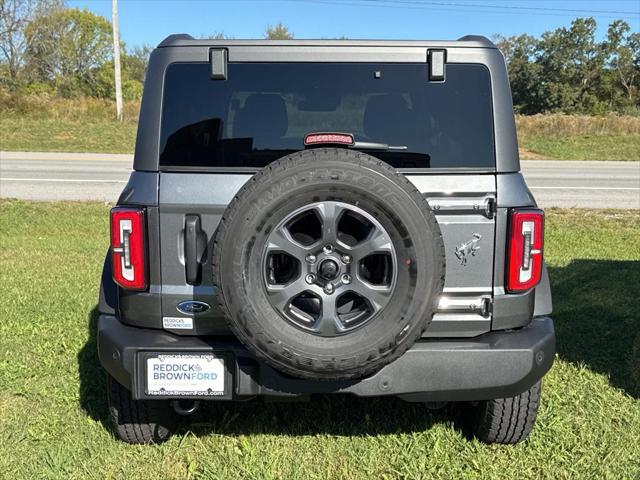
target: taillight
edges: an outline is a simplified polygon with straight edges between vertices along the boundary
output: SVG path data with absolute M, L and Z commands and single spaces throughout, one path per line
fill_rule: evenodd
M 116 207 L 111 210 L 111 240 L 112 262 L 112 273 L 114 281 L 123 288 L 133 290 L 145 290 L 147 286 L 145 216 L 143 209 Z
M 526 291 L 536 286 L 541 278 L 543 262 L 544 214 L 541 210 L 529 209 L 515 209 L 510 211 L 507 253 L 508 257 L 507 264 L 506 290 L 513 293 Z

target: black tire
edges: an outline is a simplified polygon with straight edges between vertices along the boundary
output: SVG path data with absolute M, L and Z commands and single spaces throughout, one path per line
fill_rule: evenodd
M 133 400 L 129 391 L 110 376 L 108 376 L 108 400 L 110 416 L 116 436 L 122 441 L 132 444 L 162 443 L 168 439 L 175 429 L 177 422 L 176 415 L 170 407 L 169 401 L 161 400 Z
M 234 333 L 257 357 L 283 372 L 301 378 L 320 380 L 354 379 L 368 375 L 401 356 L 422 334 L 429 325 L 444 285 L 445 255 L 441 232 L 424 196 L 401 174 L 383 162 L 364 153 L 340 149 L 314 149 L 294 153 L 268 165 L 247 182 L 227 208 L 218 228 L 213 249 L 214 284 L 219 288 L 218 299 Z M 337 202 L 357 206 L 372 216 L 386 229 L 398 259 L 395 286 L 387 304 L 368 324 L 345 334 L 328 338 L 305 331 L 287 321 L 269 302 L 263 281 L 262 260 L 265 245 L 270 232 L 293 211 L 318 201 Z
M 521 442 L 527 439 L 535 422 L 540 401 L 541 383 L 538 382 L 528 390 L 514 397 L 489 400 L 479 402 L 475 405 L 468 407 L 468 421 L 473 433 L 477 438 L 486 443 L 513 444 Z

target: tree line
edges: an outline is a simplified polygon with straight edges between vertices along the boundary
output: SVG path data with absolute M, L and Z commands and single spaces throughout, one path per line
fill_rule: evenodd
M 515 110 L 523 114 L 553 112 L 599 114 L 612 111 L 622 113 L 640 115 L 640 33 L 632 31 L 630 25 L 622 20 L 615 20 L 609 25 L 606 37 L 601 41 L 596 40 L 596 21 L 592 18 L 576 18 L 569 27 L 546 32 L 539 38 L 524 34 L 507 38 L 495 36 L 494 41 L 504 54 L 508 67 Z
M 640 35 L 622 20 L 615 20 L 609 25 L 606 37 L 598 42 L 596 35 L 596 21 L 592 18 L 576 18 L 569 27 L 546 32 L 538 38 L 525 34 L 506 38 L 499 35 L 494 36 L 494 41 L 504 54 L 508 66 L 515 109 L 522 114 L 553 112 L 598 114 L 612 112 L 640 115 Z M 71 98 L 86 96 L 105 98 L 114 98 L 112 35 L 110 20 L 84 9 L 68 8 L 64 0 L 0 0 L 0 88 L 25 94 L 50 95 Z M 122 41 L 121 52 L 123 79 L 123 95 L 126 101 L 140 99 L 149 54 L 152 48 L 146 45 L 130 48 Z M 295 35 L 284 25 L 280 23 L 266 29 L 264 37 L 268 39 L 292 39 Z M 224 33 L 218 32 L 213 37 L 226 38 Z

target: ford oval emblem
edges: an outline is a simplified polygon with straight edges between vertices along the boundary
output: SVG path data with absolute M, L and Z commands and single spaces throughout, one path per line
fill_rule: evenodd
M 189 300 L 179 303 L 176 307 L 178 311 L 184 314 L 191 315 L 203 313 L 210 309 L 210 305 L 201 301 Z

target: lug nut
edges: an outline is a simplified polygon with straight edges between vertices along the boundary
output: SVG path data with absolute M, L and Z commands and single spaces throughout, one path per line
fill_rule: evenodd
M 334 287 L 331 283 L 327 283 L 324 288 L 324 292 L 328 294 L 332 294 L 334 291 Z
M 344 264 L 350 264 L 352 260 L 350 256 L 348 255 L 343 255 L 341 259 Z
M 334 249 L 333 245 L 329 244 L 328 244 L 323 248 L 324 252 L 328 254 L 328 253 L 332 253 L 334 250 Z
M 312 264 L 314 264 L 316 261 L 316 256 L 312 254 L 308 254 L 305 259 L 307 263 Z
M 341 279 L 343 284 L 350 284 L 352 279 L 351 280 L 351 276 L 347 274 L 344 274 Z
M 316 278 L 317 277 L 313 274 L 307 274 L 305 278 L 305 280 L 308 284 L 312 284 L 315 282 Z

